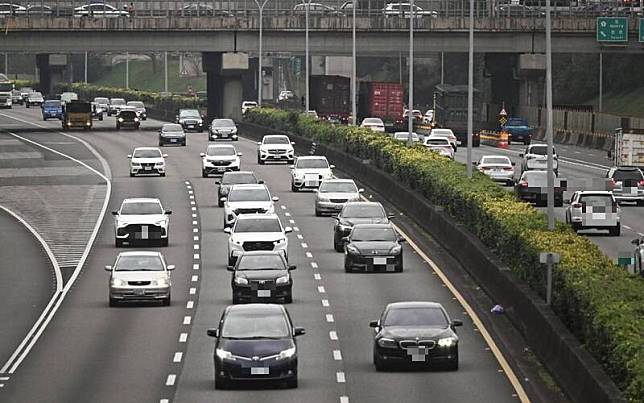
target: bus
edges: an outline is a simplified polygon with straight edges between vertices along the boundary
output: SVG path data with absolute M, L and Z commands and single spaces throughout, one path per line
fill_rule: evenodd
M 467 85 L 436 84 L 434 94 L 435 99 L 434 116 L 436 127 L 451 129 L 461 144 L 466 145 L 467 141 L 468 94 L 468 89 Z M 483 125 L 482 118 L 482 104 L 479 90 L 473 89 L 473 138 L 472 145 L 478 147 L 480 144 L 479 132 Z
M 12 108 L 12 92 L 14 89 L 14 85 L 13 81 L 9 79 L 6 75 L 0 73 L 0 107 L 5 108 Z

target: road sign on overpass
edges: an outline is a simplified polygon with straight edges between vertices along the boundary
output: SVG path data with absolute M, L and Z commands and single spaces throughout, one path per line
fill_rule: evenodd
M 598 42 L 628 42 L 628 18 L 624 17 L 598 17 L 597 20 L 596 37 Z

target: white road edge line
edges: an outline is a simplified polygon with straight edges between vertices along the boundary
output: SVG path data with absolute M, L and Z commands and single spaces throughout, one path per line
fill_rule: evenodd
M 106 173 L 106 175 L 98 171 L 80 160 L 31 140 L 10 132 L 7 133 L 17 138 L 32 144 L 69 159 L 85 167 L 106 181 L 106 193 L 102 208 L 96 223 L 86 247 L 74 271 L 61 292 L 60 297 L 41 323 L 42 323 L 35 334 L 28 334 L 21 343 L 17 351 L 29 340 L 29 342 L 11 366 L 8 372 L 12 375 L 29 353 L 61 305 L 65 297 L 77 279 L 84 264 L 94 243 L 103 220 L 108 206 L 111 194 L 111 174 L 109 166 L 104 158 L 87 142 L 77 137 L 61 132 L 56 132 L 64 136 L 75 140 L 81 143 L 97 157 Z M 35 123 L 20 119 L 4 114 L 0 115 L 38 127 L 45 128 L 47 127 Z M 37 321 L 30 333 L 39 325 Z M 53 296 L 52 300 L 56 299 L 57 295 Z M 9 361 L 5 366 L 11 362 Z

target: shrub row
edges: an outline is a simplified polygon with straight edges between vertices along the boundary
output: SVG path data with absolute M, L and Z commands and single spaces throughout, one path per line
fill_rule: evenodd
M 371 160 L 375 165 L 423 195 L 430 203 L 443 206 L 453 218 L 464 224 L 512 270 L 515 275 L 543 297 L 545 293 L 545 269 L 539 262 L 539 253 L 543 251 L 557 252 L 562 257 L 553 280 L 553 298 L 552 309 L 601 365 L 630 401 L 644 401 L 644 278 L 631 276 L 617 266 L 592 243 L 584 237 L 579 236 L 561 222 L 557 224 L 555 231 L 547 231 L 547 217 L 528 204 L 519 201 L 511 194 L 503 190 L 483 174 L 476 171 L 471 179 L 467 178 L 465 166 L 432 153 L 420 146 L 410 147 L 389 137 L 356 127 L 334 126 L 294 112 L 271 109 L 255 109 L 246 114 L 246 119 L 252 123 L 300 135 L 331 146 L 359 158 Z

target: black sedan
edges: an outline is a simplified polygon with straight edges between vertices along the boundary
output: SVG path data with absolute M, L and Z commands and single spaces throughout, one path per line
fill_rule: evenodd
M 454 328 L 463 324 L 460 320 L 451 320 L 446 311 L 440 303 L 430 302 L 398 302 L 388 304 L 381 316 L 380 320 L 370 322 L 370 326 L 374 328 L 376 333 L 374 340 L 373 355 L 373 363 L 378 372 L 394 366 L 405 366 L 415 368 L 425 368 L 439 366 L 449 370 L 457 370 L 459 365 L 458 350 L 459 339 Z
M 135 111 L 131 110 L 122 110 L 117 114 L 116 121 L 116 129 L 119 130 L 123 128 L 131 128 L 139 131 L 140 125 L 140 120 L 137 115 Z
M 296 337 L 306 333 L 302 327 L 294 327 L 288 312 L 282 305 L 272 304 L 249 304 L 245 305 L 233 305 L 226 307 L 217 328 L 207 330 L 207 335 L 217 338 L 214 351 L 215 389 L 224 389 L 233 381 L 284 381 L 288 387 L 295 389 L 298 385 L 297 362 L 298 364 Z
M 289 272 L 297 268 L 293 265 L 289 266 L 283 253 L 275 251 L 252 251 L 243 253 L 236 261 L 235 266 L 228 266 L 228 270 L 233 272 L 231 283 L 233 304 L 256 301 L 263 302 L 282 300 L 286 303 L 292 303 L 292 290 L 293 280 Z
M 348 236 L 355 224 L 384 224 L 389 223 L 389 219 L 394 217 L 392 215 L 388 216 L 381 204 L 377 202 L 347 202 L 339 214 L 335 218 L 333 245 L 336 252 L 344 252 L 344 245 L 342 238 Z
M 262 180 L 258 180 L 254 172 L 250 171 L 238 171 L 234 172 L 230 171 L 224 173 L 220 181 L 214 182 L 219 185 L 218 190 L 218 196 L 217 198 L 219 207 L 223 207 L 224 203 L 222 200 L 222 197 L 227 197 L 231 187 L 237 184 L 262 184 L 265 182 Z
M 344 263 L 345 271 L 349 272 L 357 270 L 364 272 L 403 272 L 403 260 L 402 245 L 399 243 L 405 240 L 398 235 L 391 224 L 357 224 L 353 228 L 349 236 L 344 238 L 345 246 L 345 258 Z
M 159 146 L 163 146 L 168 144 L 172 144 L 186 146 L 186 135 L 183 128 L 180 124 L 175 124 L 169 123 L 163 125 L 161 129 L 159 129 Z
M 530 170 L 532 171 L 524 171 L 515 186 L 515 191 L 519 199 L 523 201 L 533 202 L 537 205 L 546 205 L 547 199 L 547 171 Z M 559 207 L 563 206 L 564 191 L 567 189 L 567 180 L 562 178 L 555 177 L 554 190 L 554 200 L 555 206 Z

